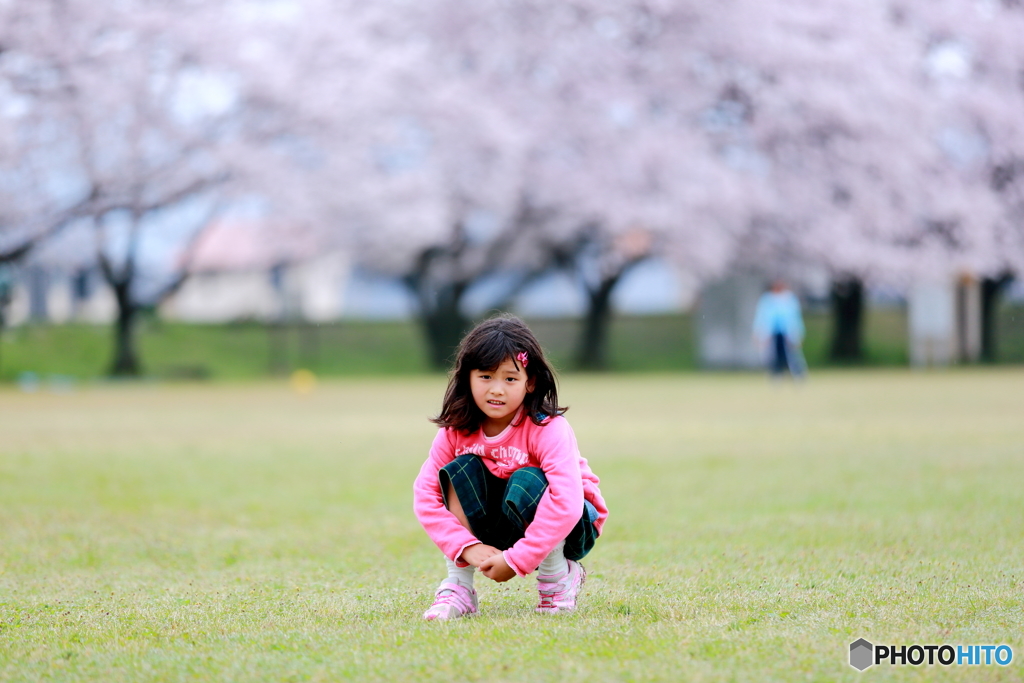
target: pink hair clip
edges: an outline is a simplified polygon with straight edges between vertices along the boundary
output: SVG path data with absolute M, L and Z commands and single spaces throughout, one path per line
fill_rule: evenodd
M 516 359 L 522 366 L 525 369 L 528 364 L 528 356 L 527 352 L 523 351 L 517 354 Z

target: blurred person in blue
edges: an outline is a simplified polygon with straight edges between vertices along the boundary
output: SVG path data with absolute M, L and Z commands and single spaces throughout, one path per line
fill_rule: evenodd
M 788 370 L 794 378 L 800 378 L 804 376 L 806 369 L 801 347 L 805 331 L 799 300 L 782 279 L 775 279 L 770 289 L 762 294 L 757 304 L 753 325 L 754 338 L 767 357 L 769 370 L 772 377 L 777 378 Z

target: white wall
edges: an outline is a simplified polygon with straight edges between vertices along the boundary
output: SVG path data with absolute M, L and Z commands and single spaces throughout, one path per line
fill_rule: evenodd
M 765 366 L 764 355 L 753 340 L 752 327 L 758 299 L 764 290 L 764 276 L 752 273 L 734 273 L 705 287 L 701 292 L 695 312 L 698 335 L 698 349 L 702 366 L 716 368 L 752 368 Z
M 160 307 L 161 315 L 171 319 L 189 322 L 212 323 L 243 319 L 252 319 L 266 321 L 277 319 L 281 310 L 281 297 L 272 285 L 268 272 L 263 270 L 226 273 L 205 273 L 192 275 L 172 297 Z

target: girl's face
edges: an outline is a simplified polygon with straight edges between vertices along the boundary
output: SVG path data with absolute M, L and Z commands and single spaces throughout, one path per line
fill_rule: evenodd
M 524 401 L 527 394 L 533 391 L 534 381 L 527 378 L 525 368 L 514 363 L 512 359 L 505 359 L 495 370 L 472 370 L 469 377 L 471 390 L 475 404 L 484 414 L 486 418 L 483 425 L 484 435 L 495 436 L 507 427 Z

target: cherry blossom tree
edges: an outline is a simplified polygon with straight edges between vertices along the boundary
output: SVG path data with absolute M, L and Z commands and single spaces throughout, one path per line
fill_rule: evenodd
M 930 127 L 954 175 L 943 197 L 942 212 L 937 214 L 938 225 L 944 227 L 953 267 L 981 276 L 982 316 L 982 358 L 995 360 L 995 310 L 1000 294 L 1013 275 L 1024 273 L 1024 177 L 1024 81 L 1024 45 L 1019 38 L 1024 30 L 1024 7 L 1014 2 L 978 2 L 967 8 L 958 3 L 942 2 L 932 5 L 916 4 L 899 7 L 897 19 L 902 30 L 913 36 L 922 48 L 923 64 L 933 106 Z
M 93 225 L 98 263 L 118 302 L 112 375 L 135 375 L 141 371 L 134 343 L 134 326 L 142 306 L 156 302 L 179 286 L 188 271 L 171 272 L 162 282 L 146 282 L 140 276 L 140 249 L 148 233 L 160 232 L 165 239 L 176 236 L 186 254 L 208 220 L 213 201 L 211 191 L 225 180 L 229 171 L 211 148 L 233 104 L 229 85 L 218 81 L 218 74 L 194 62 L 175 40 L 174 32 L 187 19 L 174 10 L 141 0 L 110 7 L 71 1 L 20 4 L 5 40 L 10 50 L 20 56 L 20 94 L 30 100 L 37 128 L 49 135 L 35 146 L 62 170 L 63 194 L 77 197 L 75 215 L 87 217 Z M 168 215 L 190 204 L 205 205 L 186 227 L 168 220 Z
M 329 61 L 359 63 L 369 51 L 388 56 L 376 74 L 387 89 L 347 77 L 348 91 L 360 93 L 359 105 L 312 107 L 330 135 L 308 134 L 349 166 L 333 166 L 323 177 L 359 179 L 344 214 L 362 228 L 349 234 L 368 263 L 402 276 L 416 294 L 429 339 L 441 328 L 455 330 L 433 355 L 438 360 L 466 322 L 460 303 L 476 282 L 500 269 L 528 273 L 558 263 L 572 268 L 588 291 L 590 307 L 581 360 L 598 367 L 611 292 L 630 267 L 651 252 L 664 252 L 698 275 L 711 276 L 733 261 L 826 264 L 835 277 L 836 356 L 858 356 L 862 281 L 905 283 L 911 272 L 992 271 L 1014 244 L 1013 222 L 1004 220 L 1014 160 L 1012 151 L 986 154 L 986 163 L 966 162 L 978 124 L 950 126 L 949 119 L 983 121 L 1001 141 L 1013 138 L 1017 121 L 1004 95 L 1015 71 L 1014 21 L 960 20 L 965 10 L 951 3 L 933 17 L 925 4 L 894 6 L 889 3 L 760 3 L 732 0 L 711 6 L 676 2 L 500 2 L 466 4 L 434 0 L 400 14 L 353 11 L 374 39 Z M 1002 36 L 975 53 L 966 81 L 948 35 L 983 42 L 990 29 Z M 327 65 L 322 82 L 343 77 Z M 1017 12 L 1012 7 L 992 6 L 994 13 Z M 374 150 L 370 163 L 357 150 Z
M 859 305 L 848 316 L 850 300 L 858 301 L 865 270 L 880 263 L 876 256 L 868 259 L 865 235 L 899 219 L 901 195 L 921 153 L 897 143 L 915 109 L 914 91 L 906 87 L 907 57 L 890 39 L 880 3 L 854 7 L 847 3 L 765 3 L 732 2 L 717 8 L 740 19 L 730 26 L 721 19 L 712 22 L 712 31 L 730 33 L 733 50 L 713 54 L 708 71 L 719 83 L 718 99 L 708 110 L 704 125 L 730 163 L 760 177 L 766 186 L 765 201 L 751 206 L 747 232 L 737 256 L 739 262 L 757 266 L 767 274 L 792 274 L 808 263 L 824 264 L 834 273 L 833 299 L 838 322 L 833 351 L 858 356 L 860 347 L 848 348 L 850 336 L 859 341 Z M 907 154 L 894 163 L 885 162 L 889 150 L 902 147 Z
M 828 265 L 833 274 L 834 333 L 833 358 L 859 358 L 863 280 L 906 285 L 914 277 L 950 277 L 957 272 L 993 273 L 1005 267 L 1008 242 L 1001 203 L 991 190 L 987 159 L 994 128 L 1003 142 L 1019 138 L 1012 80 L 1005 77 L 1021 59 L 1009 36 L 1019 35 L 1019 17 L 985 18 L 985 12 L 1006 13 L 1006 8 L 966 8 L 955 2 L 937 13 L 926 3 L 832 3 L 825 4 L 733 2 L 715 7 L 746 20 L 729 27 L 737 48 L 720 60 L 732 80 L 723 90 L 720 108 L 735 115 L 724 134 L 761 164 L 774 201 L 757 209 L 739 259 L 785 265 L 810 262 Z M 976 51 L 960 42 L 967 29 L 976 30 L 971 40 L 992 46 Z M 1006 64 L 986 66 L 997 54 Z M 977 61 L 973 68 L 965 61 L 970 53 Z
M 544 229 L 534 237 L 543 249 L 531 253 L 536 262 L 562 265 L 574 272 L 587 294 L 588 308 L 578 355 L 581 367 L 602 367 L 612 292 L 630 268 L 657 250 L 665 250 L 693 269 L 715 270 L 726 263 L 735 215 L 713 198 L 740 195 L 741 182 L 717 159 L 712 148 L 693 129 L 691 120 L 700 103 L 700 89 L 686 71 L 679 71 L 678 46 L 695 32 L 682 16 L 640 2 L 613 9 L 601 3 L 579 2 L 555 5 L 531 2 L 475 4 L 469 9 L 450 3 L 437 3 L 430 30 L 442 56 L 437 61 L 451 70 L 445 77 L 466 83 L 469 91 L 501 110 L 518 130 L 519 195 L 535 208 L 531 215 L 544 215 Z
M 445 80 L 424 32 L 426 8 L 398 3 L 367 4 L 305 0 L 281 5 L 288 10 L 268 16 L 238 3 L 213 21 L 222 32 L 242 31 L 241 48 L 230 55 L 214 42 L 201 46 L 212 59 L 228 63 L 239 76 L 239 90 L 249 129 L 267 143 L 237 150 L 250 159 L 234 178 L 269 202 L 273 209 L 316 226 L 324 244 L 350 249 L 365 267 L 400 278 L 414 295 L 433 363 L 442 365 L 468 323 L 460 304 L 467 289 L 508 261 L 509 249 L 521 241 L 510 223 L 516 214 L 515 129 L 489 104 L 456 79 Z

